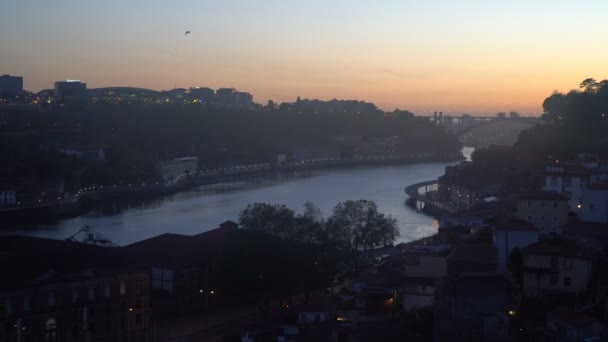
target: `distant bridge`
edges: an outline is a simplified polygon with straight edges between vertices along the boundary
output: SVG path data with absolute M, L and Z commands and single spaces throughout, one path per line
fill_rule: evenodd
M 526 129 L 543 123 L 539 118 L 529 117 L 483 117 L 466 115 L 458 116 L 436 116 L 430 118 L 431 121 L 446 128 L 446 130 L 454 134 L 462 142 L 466 145 L 473 146 L 486 146 L 491 144 L 512 145 L 516 140 L 520 132 Z

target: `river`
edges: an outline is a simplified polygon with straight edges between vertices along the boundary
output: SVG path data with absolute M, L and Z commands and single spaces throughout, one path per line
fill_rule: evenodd
M 239 212 L 250 203 L 261 202 L 283 204 L 301 213 L 305 202 L 310 201 L 319 207 L 325 217 L 329 216 L 333 207 L 340 201 L 366 199 L 376 201 L 380 211 L 397 219 L 400 232 L 397 242 L 407 242 L 435 233 L 438 226 L 436 220 L 406 206 L 404 188 L 408 185 L 437 178 L 444 173 L 445 166 L 454 163 L 417 163 L 408 165 L 373 167 L 361 167 L 350 169 L 323 170 L 261 178 L 221 186 L 201 187 L 155 200 L 135 201 L 105 205 L 78 217 L 54 223 L 7 227 L 2 230 L 1 234 L 21 234 L 58 239 L 65 239 L 79 230 L 83 225 L 87 225 L 119 245 L 124 245 L 165 233 L 195 234 L 212 229 L 227 220 L 237 221 Z M 463 152 L 468 159 L 473 149 L 465 148 Z

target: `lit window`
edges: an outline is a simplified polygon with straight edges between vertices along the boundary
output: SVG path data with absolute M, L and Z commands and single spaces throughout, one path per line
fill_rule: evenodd
M 123 279 L 120 283 L 120 295 L 123 296 L 126 294 L 126 283 Z
M 94 301 L 95 299 L 95 288 L 91 287 L 88 290 L 88 296 L 90 301 Z
M 106 283 L 104 290 L 104 294 L 106 298 L 109 298 L 111 295 L 111 287 L 109 283 Z

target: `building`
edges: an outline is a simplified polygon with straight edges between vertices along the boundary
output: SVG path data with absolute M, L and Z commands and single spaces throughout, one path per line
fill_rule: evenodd
M 235 92 L 234 95 L 234 104 L 237 108 L 242 109 L 251 109 L 253 105 L 253 97 L 250 93 L 244 92 Z
M 497 272 L 497 250 L 493 245 L 484 243 L 462 243 L 454 246 L 447 258 L 447 271 L 448 275 L 457 275 L 462 273 L 475 272 Z
M 90 161 L 99 162 L 104 162 L 106 159 L 106 147 L 98 145 L 96 146 L 67 146 L 59 148 L 59 152 L 69 156 L 72 156 L 85 159 Z
M 404 255 L 404 276 L 407 278 L 416 278 L 439 279 L 447 275 L 447 258 L 452 247 L 448 245 L 440 245 L 438 246 L 426 246 L 418 248 Z
M 402 288 L 402 302 L 403 308 L 406 312 L 423 308 L 428 308 L 433 306 L 435 297 L 436 287 L 438 280 L 426 278 L 405 278 Z
M 215 92 L 213 89 L 205 87 L 193 87 L 188 90 L 190 91 L 189 92 L 190 96 L 201 103 L 210 104 L 214 102 L 215 100 Z
M 580 220 L 585 222 L 604 223 L 608 223 L 608 184 L 604 183 L 598 183 L 592 184 L 582 191 L 579 215 Z
M 608 168 L 600 164 L 595 156 L 583 155 L 579 155 L 576 161 L 565 163 L 558 163 L 545 167 L 544 173 L 545 183 L 543 189 L 564 194 L 569 198 L 569 208 L 571 211 L 578 212 L 580 208 L 582 195 L 585 190 L 591 184 L 599 182 L 608 178 Z
M 87 87 L 86 83 L 84 83 L 78 80 L 68 80 L 62 81 L 55 82 L 54 93 L 55 97 L 60 98 L 80 98 L 86 96 Z
M 568 223 L 568 198 L 563 194 L 553 191 L 530 191 L 518 195 L 515 208 L 515 218 L 519 220 L 524 220 L 534 225 L 539 229 L 541 234 L 546 236 L 562 233 L 561 227 Z
M 441 281 L 436 291 L 434 322 L 434 341 L 447 341 L 454 342 L 465 341 L 469 342 L 484 341 L 508 341 L 509 327 L 509 317 L 518 314 L 510 294 L 510 285 L 508 281 L 503 275 L 495 273 L 464 273 L 457 276 L 448 277 Z
M 224 106 L 234 106 L 236 103 L 235 95 L 236 89 L 232 88 L 219 88 L 216 92 L 216 100 L 219 105 Z
M 0 283 L 0 303 L 3 312 L 0 316 L 0 340 L 11 341 L 150 341 L 150 306 L 147 274 L 132 268 L 111 255 L 114 249 L 72 242 L 21 236 L 5 236 L 0 239 L 0 265 L 3 271 L 3 279 Z
M 0 78 L 0 95 L 14 95 L 19 94 L 23 92 L 23 77 L 19 76 L 2 75 Z
M 529 222 L 516 220 L 509 220 L 511 221 L 502 222 L 497 225 L 494 230 L 494 234 L 493 238 L 497 253 L 498 271 L 504 273 L 508 271 L 509 261 L 511 255 L 515 249 L 522 249 L 539 240 L 539 230 Z
M 198 157 L 184 157 L 166 161 L 159 162 L 158 167 L 160 176 L 165 183 L 171 183 L 180 181 L 188 175 L 192 175 L 198 172 Z
M 158 318 L 168 318 L 178 315 L 186 314 L 206 309 L 218 294 L 215 281 L 216 272 L 223 249 L 226 236 L 237 229 L 237 225 L 231 221 L 227 221 L 218 228 L 210 231 L 192 236 L 168 233 L 128 245 L 120 248 L 121 257 L 137 268 L 146 271 L 150 279 L 151 298 Z
M 539 241 L 523 249 L 523 263 L 522 267 L 523 273 L 523 294 L 527 297 L 542 297 L 553 294 L 581 294 L 587 290 L 592 277 L 593 269 L 593 260 L 596 252 L 588 246 L 576 240 L 557 237 Z
M 0 205 L 12 205 L 17 203 L 16 192 L 14 188 L 10 186 L 6 185 L 0 185 Z
M 592 317 L 580 312 L 576 312 L 565 307 L 559 307 L 549 312 L 548 311 L 546 318 L 547 340 L 564 341 L 568 342 L 589 341 L 601 341 L 602 325 Z

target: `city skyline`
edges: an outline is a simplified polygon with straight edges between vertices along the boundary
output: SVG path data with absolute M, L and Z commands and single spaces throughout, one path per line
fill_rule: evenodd
M 115 1 L 94 4 L 63 0 L 50 3 L 27 0 L 0 4 L 0 43 L 4 47 L 0 61 L 0 74 L 24 75 L 24 88 L 33 91 L 50 88 L 55 81 L 69 78 L 84 80 L 90 88 L 128 86 L 165 90 L 176 87 L 207 86 L 213 88 L 232 87 L 252 92 L 255 102 L 293 102 L 295 98 L 356 99 L 374 103 L 384 110 L 406 109 L 422 115 L 436 111 L 484 114 L 514 110 L 528 115 L 542 113 L 541 102 L 555 90 L 567 91 L 587 77 L 607 78 L 602 63 L 608 56 L 608 51 L 598 46 L 608 31 L 601 18 L 608 5 L 592 1 L 577 3 L 540 1 L 530 4 L 520 1 L 503 4 L 472 1 L 464 4 L 439 1 L 428 3 L 385 1 L 380 4 L 339 1 L 329 4 L 317 1 L 285 4 L 277 0 L 260 4 L 247 1 L 210 2 L 181 1 L 168 5 L 159 1 L 149 1 L 145 6 Z

